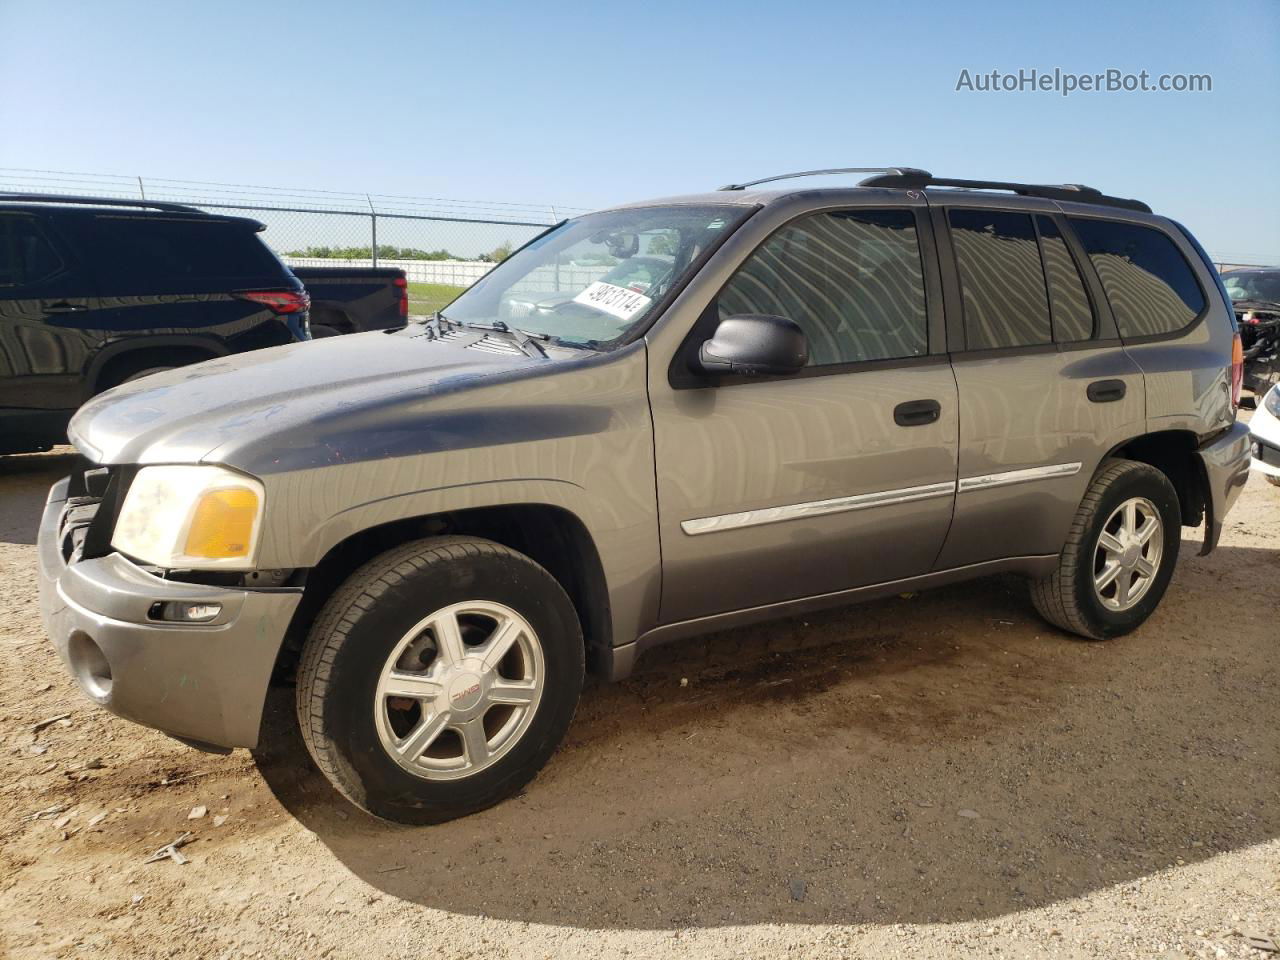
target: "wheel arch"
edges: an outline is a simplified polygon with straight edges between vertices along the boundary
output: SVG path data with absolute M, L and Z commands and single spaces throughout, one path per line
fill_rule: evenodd
M 1199 527 L 1204 520 L 1208 506 L 1211 502 L 1207 476 L 1202 462 L 1196 454 L 1200 444 L 1198 436 L 1190 430 L 1172 429 L 1143 434 L 1126 440 L 1118 444 L 1104 456 L 1099 465 L 1100 471 L 1109 459 L 1125 459 L 1145 463 L 1162 472 L 1170 481 L 1178 495 L 1183 527 Z
M 119 382 L 112 379 L 122 370 L 149 363 L 178 366 L 229 355 L 229 351 L 221 341 L 202 336 L 147 336 L 118 341 L 103 348 L 93 359 L 85 377 L 85 401 Z
M 401 518 L 355 532 L 331 546 L 307 575 L 306 589 L 288 629 L 276 663 L 276 675 L 290 673 L 317 614 L 336 588 L 365 562 L 404 543 L 430 536 L 464 535 L 488 539 L 525 554 L 547 570 L 566 591 L 578 615 L 586 647 L 589 672 L 607 672 L 613 634 L 608 587 L 599 551 L 585 523 L 573 512 L 561 506 L 543 503 L 521 503 L 467 508 Z

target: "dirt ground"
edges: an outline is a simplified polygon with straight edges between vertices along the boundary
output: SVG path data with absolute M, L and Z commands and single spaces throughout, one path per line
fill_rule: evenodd
M 254 957 L 471 958 L 622 957 L 1265 957 L 1246 937 L 1280 938 L 1280 491 L 1254 476 L 1230 518 L 1223 546 L 1207 559 L 1195 555 L 1199 534 L 1188 533 L 1173 585 L 1157 614 L 1135 635 L 1107 644 L 1079 642 L 1039 622 L 1019 580 L 995 579 L 712 636 L 651 654 L 628 683 L 588 688 L 566 743 L 526 792 L 493 810 L 439 827 L 411 829 L 381 823 L 344 804 L 302 757 L 283 691 L 267 723 L 279 731 L 259 755 L 208 756 L 88 706 L 41 633 L 34 580 L 36 522 L 46 489 L 71 462 L 59 453 L 0 459 L 0 953 L 12 957 Z M 186 865 L 146 857 L 187 830 Z M 34 724 L 68 714 L 36 733 Z

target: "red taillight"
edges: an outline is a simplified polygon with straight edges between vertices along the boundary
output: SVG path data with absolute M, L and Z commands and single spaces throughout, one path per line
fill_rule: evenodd
M 309 309 L 310 301 L 309 296 L 306 292 L 300 293 L 289 291 L 242 291 L 232 294 L 237 298 L 253 302 L 266 307 L 277 314 L 291 314 L 303 312 Z
M 1243 381 L 1244 365 L 1243 349 L 1240 335 L 1237 331 L 1233 338 L 1232 357 L 1230 372 L 1231 376 L 1231 390 L 1233 406 L 1239 406 Z
M 399 302 L 398 307 L 400 318 L 408 318 L 408 304 L 407 281 L 404 276 L 396 276 L 393 281 L 394 285 L 399 291 Z

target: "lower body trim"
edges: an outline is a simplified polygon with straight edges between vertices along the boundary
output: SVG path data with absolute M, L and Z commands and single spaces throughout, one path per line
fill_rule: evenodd
M 608 677 L 613 680 L 625 679 L 642 653 L 656 646 L 698 635 L 774 619 L 891 596 L 909 590 L 927 589 L 952 583 L 1000 573 L 1017 573 L 1035 577 L 1047 575 L 1055 569 L 1059 559 L 1059 554 L 1015 557 L 982 562 L 908 578 L 807 597 L 796 598 L 739 610 L 725 612 L 659 626 L 644 633 L 634 642 L 613 648 L 606 660 Z

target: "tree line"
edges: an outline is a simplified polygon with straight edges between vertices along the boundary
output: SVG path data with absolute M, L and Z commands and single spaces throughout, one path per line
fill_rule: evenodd
M 417 260 L 430 261 L 459 260 L 498 263 L 509 257 L 512 251 L 512 245 L 508 240 L 490 252 L 471 257 L 456 256 L 445 249 L 430 250 L 381 244 L 377 248 L 377 259 L 396 260 Z M 338 259 L 372 259 L 372 246 L 353 247 L 309 246 L 303 249 L 288 251 L 283 254 L 288 257 Z

